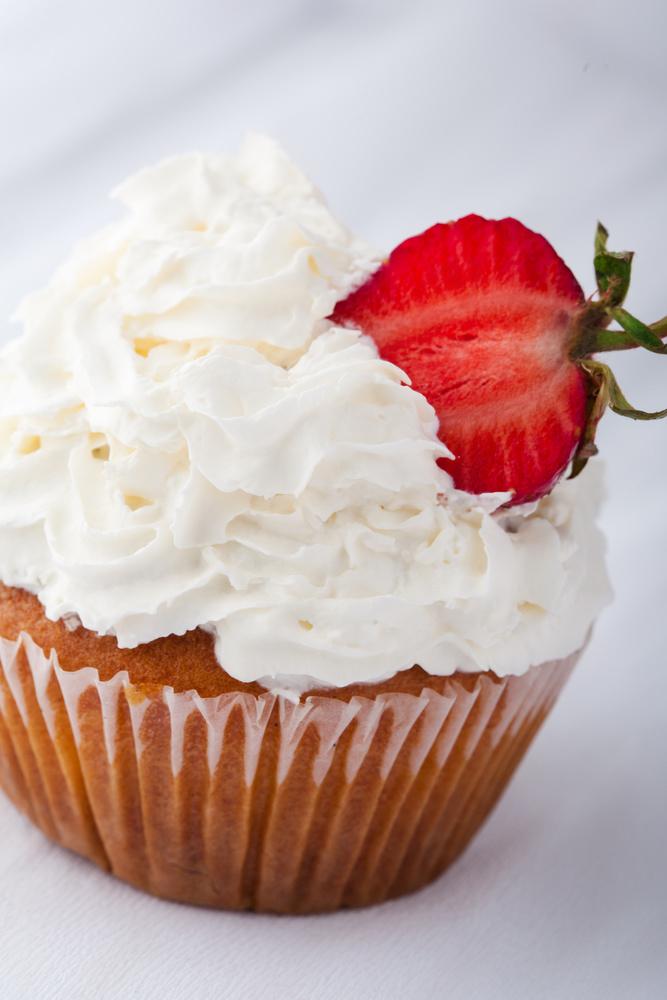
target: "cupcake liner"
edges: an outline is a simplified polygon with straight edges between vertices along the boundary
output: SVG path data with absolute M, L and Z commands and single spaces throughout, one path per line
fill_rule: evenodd
M 0 638 L 0 784 L 8 795 L 49 837 L 140 888 L 166 898 L 224 908 L 304 913 L 375 903 L 415 889 L 434 878 L 459 855 L 495 803 L 574 666 L 578 655 L 532 668 L 522 676 L 497 677 L 489 673 L 438 678 L 418 695 L 390 692 L 371 696 L 315 695 L 296 704 L 279 694 L 229 693 L 209 698 L 164 687 L 134 687 L 125 671 L 104 682 L 93 667 L 68 672 L 60 667 L 55 652 L 47 656 L 25 632 L 15 641 Z

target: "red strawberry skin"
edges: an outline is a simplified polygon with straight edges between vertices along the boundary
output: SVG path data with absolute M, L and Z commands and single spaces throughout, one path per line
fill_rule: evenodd
M 357 327 L 374 339 L 382 357 L 400 367 L 436 410 L 440 423 L 440 437 L 456 458 L 441 461 L 458 488 L 472 493 L 512 491 L 512 505 L 545 495 L 565 470 L 581 439 L 587 416 L 587 379 L 570 356 L 576 321 L 584 306 L 584 295 L 576 279 L 547 241 L 512 218 L 494 221 L 471 215 L 454 222 L 439 224 L 399 245 L 375 274 L 335 308 L 332 318 L 338 324 Z

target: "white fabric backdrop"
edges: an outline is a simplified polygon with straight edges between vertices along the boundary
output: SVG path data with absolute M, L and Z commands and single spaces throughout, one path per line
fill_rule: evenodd
M 83 0 L 5 0 L 0 9 L 0 316 L 8 316 L 21 294 L 43 281 L 73 240 L 112 217 L 104 193 L 128 172 L 173 151 L 234 147 L 245 128 L 265 129 L 283 141 L 327 193 L 332 206 L 360 233 L 386 247 L 438 220 L 469 212 L 516 215 L 548 236 L 590 289 L 592 228 L 598 216 L 611 228 L 613 246 L 638 251 L 630 307 L 649 320 L 667 313 L 667 169 L 665 37 L 667 9 L 662 1 L 558 0 L 551 5 L 525 2 L 255 2 L 114 0 L 109 6 Z M 667 864 L 665 860 L 667 727 L 667 666 L 665 653 L 667 424 L 637 425 L 608 416 L 601 435 L 611 495 L 603 516 L 617 596 L 562 700 L 497 811 L 465 857 L 449 874 L 421 894 L 374 910 L 309 919 L 281 919 L 197 911 L 144 897 L 49 844 L 4 802 L 0 801 L 0 993 L 3 998 L 188 998 L 307 1000 L 411 998 L 588 998 L 654 1000 L 667 994 Z M 633 352 L 616 363 L 628 396 L 648 407 L 667 406 L 667 359 Z

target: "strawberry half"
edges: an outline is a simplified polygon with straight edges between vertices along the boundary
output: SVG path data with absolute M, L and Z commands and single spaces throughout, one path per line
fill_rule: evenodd
M 473 493 L 511 491 L 513 505 L 546 495 L 573 460 L 576 473 L 594 451 L 594 430 L 606 404 L 624 415 L 645 419 L 667 415 L 667 411 L 647 415 L 628 406 L 608 367 L 590 359 L 594 352 L 640 346 L 662 353 L 666 322 L 648 328 L 621 308 L 629 283 L 632 254 L 613 254 L 606 249 L 607 230 L 598 227 L 595 260 L 599 300 L 587 301 L 574 275 L 546 240 L 512 218 L 494 221 L 471 215 L 451 223 L 437 225 L 399 245 L 377 272 L 333 310 L 333 321 L 360 329 L 374 339 L 382 357 L 398 366 L 435 408 L 440 424 L 440 436 L 455 458 L 441 461 L 458 488 Z M 606 330 L 613 318 L 620 323 L 622 330 Z

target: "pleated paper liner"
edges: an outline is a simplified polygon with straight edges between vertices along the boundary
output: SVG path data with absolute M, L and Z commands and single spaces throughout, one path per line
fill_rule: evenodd
M 346 699 L 314 695 L 297 705 L 279 695 L 226 694 L 205 699 L 194 692 L 176 693 L 170 688 L 135 689 L 124 672 L 102 682 L 93 667 L 67 673 L 24 633 L 17 641 L 0 639 L 0 784 L 12 800 L 49 837 L 137 887 L 166 898 L 215 907 L 301 914 L 371 904 L 412 891 L 433 879 L 465 848 L 504 788 L 571 671 L 578 655 L 532 668 L 524 675 L 499 678 L 487 672 L 436 679 L 418 695 L 393 692 Z

